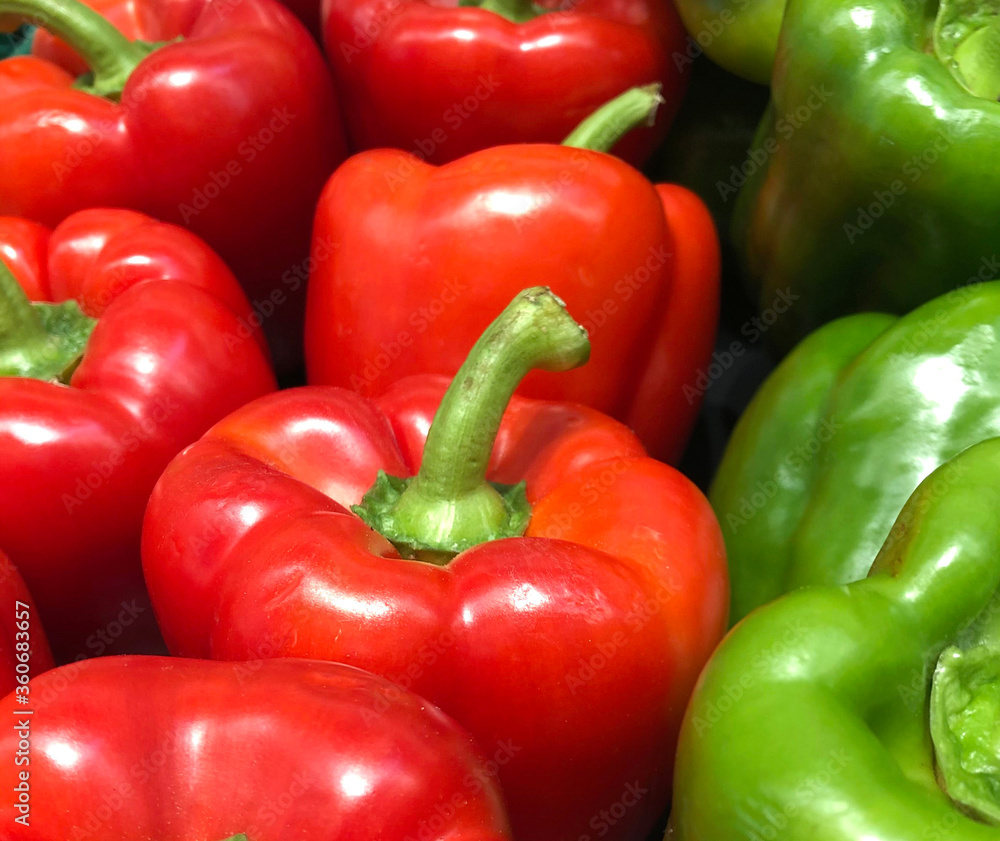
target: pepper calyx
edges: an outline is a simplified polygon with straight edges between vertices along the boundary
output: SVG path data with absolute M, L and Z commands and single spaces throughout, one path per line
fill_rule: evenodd
M 933 29 L 933 50 L 939 61 L 947 68 L 958 83 L 974 96 L 994 101 L 1000 100 L 1000 0 L 941 0 Z
M 1000 650 L 995 645 L 980 644 L 967 648 L 950 646 L 940 656 L 932 681 L 930 709 L 930 722 L 939 782 L 953 802 L 966 813 L 982 822 L 1000 826 Z

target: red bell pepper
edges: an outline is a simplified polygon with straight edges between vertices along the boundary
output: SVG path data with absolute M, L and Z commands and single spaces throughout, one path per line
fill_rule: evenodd
M 0 0 L 0 14 L 30 16 L 64 41 L 58 42 L 44 29 L 35 34 L 34 55 L 0 61 L 0 214 L 23 216 L 53 226 L 75 210 L 101 205 L 133 208 L 185 226 L 206 240 L 230 266 L 255 304 L 254 320 L 262 320 L 281 369 L 301 358 L 301 320 L 312 214 L 323 183 L 346 152 L 332 82 L 317 45 L 289 12 L 272 0 L 89 0 L 106 18 L 76 0 Z M 93 73 L 74 88 L 73 76 L 88 67 Z
M 585 406 L 510 397 L 519 380 L 532 366 L 560 372 L 583 362 L 590 350 L 585 334 L 547 289 L 522 292 L 481 338 L 446 393 L 444 377 L 422 376 L 402 380 L 377 402 L 338 387 L 304 387 L 259 399 L 224 419 L 167 467 L 151 497 L 143 532 L 143 564 L 157 617 L 173 654 L 231 660 L 284 655 L 335 660 L 371 670 L 424 695 L 469 729 L 486 748 L 509 740 L 520 749 L 499 772 L 516 837 L 524 841 L 574 841 L 593 832 L 609 839 L 641 839 L 667 804 L 674 744 L 685 702 L 701 666 L 724 631 L 728 589 L 720 526 L 701 492 L 677 471 L 646 456 L 638 440 L 624 426 Z
M 354 150 L 388 147 L 406 150 L 437 165 L 489 147 L 514 143 L 559 142 L 594 109 L 630 88 L 658 82 L 663 86 L 665 102 L 656 125 L 624 138 L 615 153 L 640 166 L 663 139 L 681 101 L 688 81 L 685 65 L 674 59 L 685 52 L 687 34 L 671 2 L 664 0 L 547 0 L 538 5 L 530 0 L 464 0 L 458 3 L 429 0 L 331 0 L 323 5 L 323 32 L 327 54 L 344 101 L 348 130 Z
M 42 841 L 172 839 L 179 841 L 414 841 L 502 841 L 510 837 L 491 765 L 464 730 L 424 700 L 372 675 L 341 665 L 298 660 L 216 663 L 159 657 L 130 656 L 90 660 L 57 669 L 30 682 L 28 696 L 10 695 L 2 702 L 7 722 L 0 737 L 2 755 L 0 817 L 4 841 Z
M 719 305 L 719 244 L 709 211 L 695 195 L 675 185 L 652 186 L 640 173 L 608 154 L 568 146 L 526 145 L 486 150 L 437 169 L 404 152 L 381 150 L 356 155 L 336 171 L 324 190 L 316 215 L 306 328 L 307 369 L 310 383 L 350 387 L 371 397 L 399 378 L 416 373 L 455 374 L 480 332 L 517 291 L 531 283 L 550 285 L 591 333 L 595 356 L 588 368 L 558 377 L 541 371 L 528 376 L 520 392 L 528 396 L 584 403 L 628 423 L 653 455 L 674 462 L 679 459 L 702 401 L 696 377 L 711 358 Z M 605 147 L 656 106 L 656 91 L 635 90 L 595 113 L 568 141 L 576 146 Z
M 40 224 L 22 219 L 0 218 L 0 490 L 0 542 L 25 578 L 59 660 L 146 646 L 157 636 L 141 575 L 139 543 L 143 511 L 155 481 L 172 457 L 227 413 L 276 387 L 261 336 L 249 326 L 250 307 L 235 278 L 213 252 L 192 233 L 128 210 L 88 210 L 70 216 L 51 233 Z
M 322 41 L 321 26 L 321 18 L 320 14 L 321 0 L 280 0 L 282 4 L 291 10 L 295 15 L 307 28 L 318 43 Z
M 20 574 L 5 554 L 0 551 L 0 631 L 0 693 L 6 695 L 16 689 L 21 693 L 28 691 L 24 687 L 29 678 L 53 668 L 53 660 L 46 636 L 37 615 L 36 607 Z

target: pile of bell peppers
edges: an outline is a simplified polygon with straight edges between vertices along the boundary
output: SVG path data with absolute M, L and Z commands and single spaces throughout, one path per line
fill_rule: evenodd
M 1000 46 L 1000 2 L 762 0 L 0 0 L 0 708 L 0 839 L 15 841 L 805 841 L 1000 840 Z

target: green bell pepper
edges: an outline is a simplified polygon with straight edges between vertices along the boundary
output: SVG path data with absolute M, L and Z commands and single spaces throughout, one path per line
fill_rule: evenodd
M 866 579 L 844 587 L 820 586 L 795 591 L 751 614 L 728 635 L 707 665 L 687 709 L 680 738 L 669 839 L 680 841 L 994 841 L 1000 836 L 1000 521 L 1000 438 L 978 443 L 928 476 L 906 503 Z M 831 530 L 851 531 L 850 525 L 830 522 Z
M 675 4 L 689 33 L 689 52 L 704 53 L 723 68 L 750 81 L 765 84 L 769 83 L 785 6 L 785 0 L 675 0 Z
M 784 592 L 805 584 L 843 584 L 863 578 L 906 498 L 928 473 L 972 444 L 1000 434 L 1000 281 L 966 286 L 934 300 L 904 317 L 870 313 L 844 317 L 825 326 L 800 343 L 765 382 L 737 423 L 709 493 L 725 537 L 732 585 L 731 621 Z
M 743 164 L 754 137 L 756 128 L 768 104 L 768 91 L 725 72 L 709 60 L 699 60 L 693 64 L 688 90 L 665 143 L 657 151 L 645 170 L 655 182 L 678 183 L 696 192 L 708 206 L 716 223 L 722 247 L 734 250 L 729 228 L 732 218 L 732 202 L 722 195 L 716 185 L 731 180 Z M 724 258 L 723 269 L 734 269 L 734 288 L 738 290 L 738 261 L 734 251 L 732 259 Z M 724 296 L 723 304 L 728 304 L 730 296 Z
M 733 232 L 757 305 L 764 310 L 782 293 L 798 295 L 799 303 L 777 322 L 769 336 L 785 347 L 831 318 L 861 309 L 902 313 L 973 277 L 990 280 L 1000 275 L 996 255 L 1000 241 L 1000 102 L 1000 0 L 942 0 L 938 3 L 909 0 L 838 1 L 792 0 L 786 9 L 772 82 L 772 98 L 743 171 L 746 176 L 735 206 Z M 721 184 L 718 189 L 736 194 L 735 185 Z

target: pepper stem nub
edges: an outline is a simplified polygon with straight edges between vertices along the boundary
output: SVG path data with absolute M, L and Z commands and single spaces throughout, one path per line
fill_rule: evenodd
M 6 264 L 0 259 L 0 376 L 11 376 L 67 382 L 82 357 L 83 351 L 97 322 L 81 312 L 75 300 L 57 304 L 31 303 Z
M 581 123 L 567 136 L 561 145 L 604 152 L 608 152 L 630 131 L 643 125 L 652 126 L 658 109 L 664 100 L 661 94 L 662 84 L 653 84 L 632 88 L 601 106 Z
M 966 0 L 940 0 L 933 28 L 933 46 L 936 57 L 947 68 L 958 83 L 975 96 L 996 102 L 1000 97 L 1000 5 L 996 1 L 971 3 Z
M 99 13 L 78 0 L 0 0 L 0 17 L 15 17 L 44 29 L 61 38 L 81 56 L 91 70 L 90 78 L 78 83 L 78 87 L 89 93 L 116 101 L 120 99 L 126 82 L 134 69 L 146 56 L 160 45 L 128 40 L 118 29 Z
M 531 0 L 459 0 L 458 6 L 477 8 L 493 12 L 514 23 L 523 23 L 547 13 L 546 9 L 535 5 Z
M 531 515 L 522 484 L 510 487 L 487 483 L 487 469 L 502 417 L 517 386 L 530 370 L 566 371 L 585 363 L 589 357 L 590 346 L 586 331 L 570 316 L 561 300 L 544 286 L 523 290 L 479 338 L 451 383 L 437 411 L 427 437 L 420 471 L 410 480 L 381 474 L 354 512 L 395 544 L 403 556 L 443 563 L 461 551 L 486 541 L 523 534 Z

